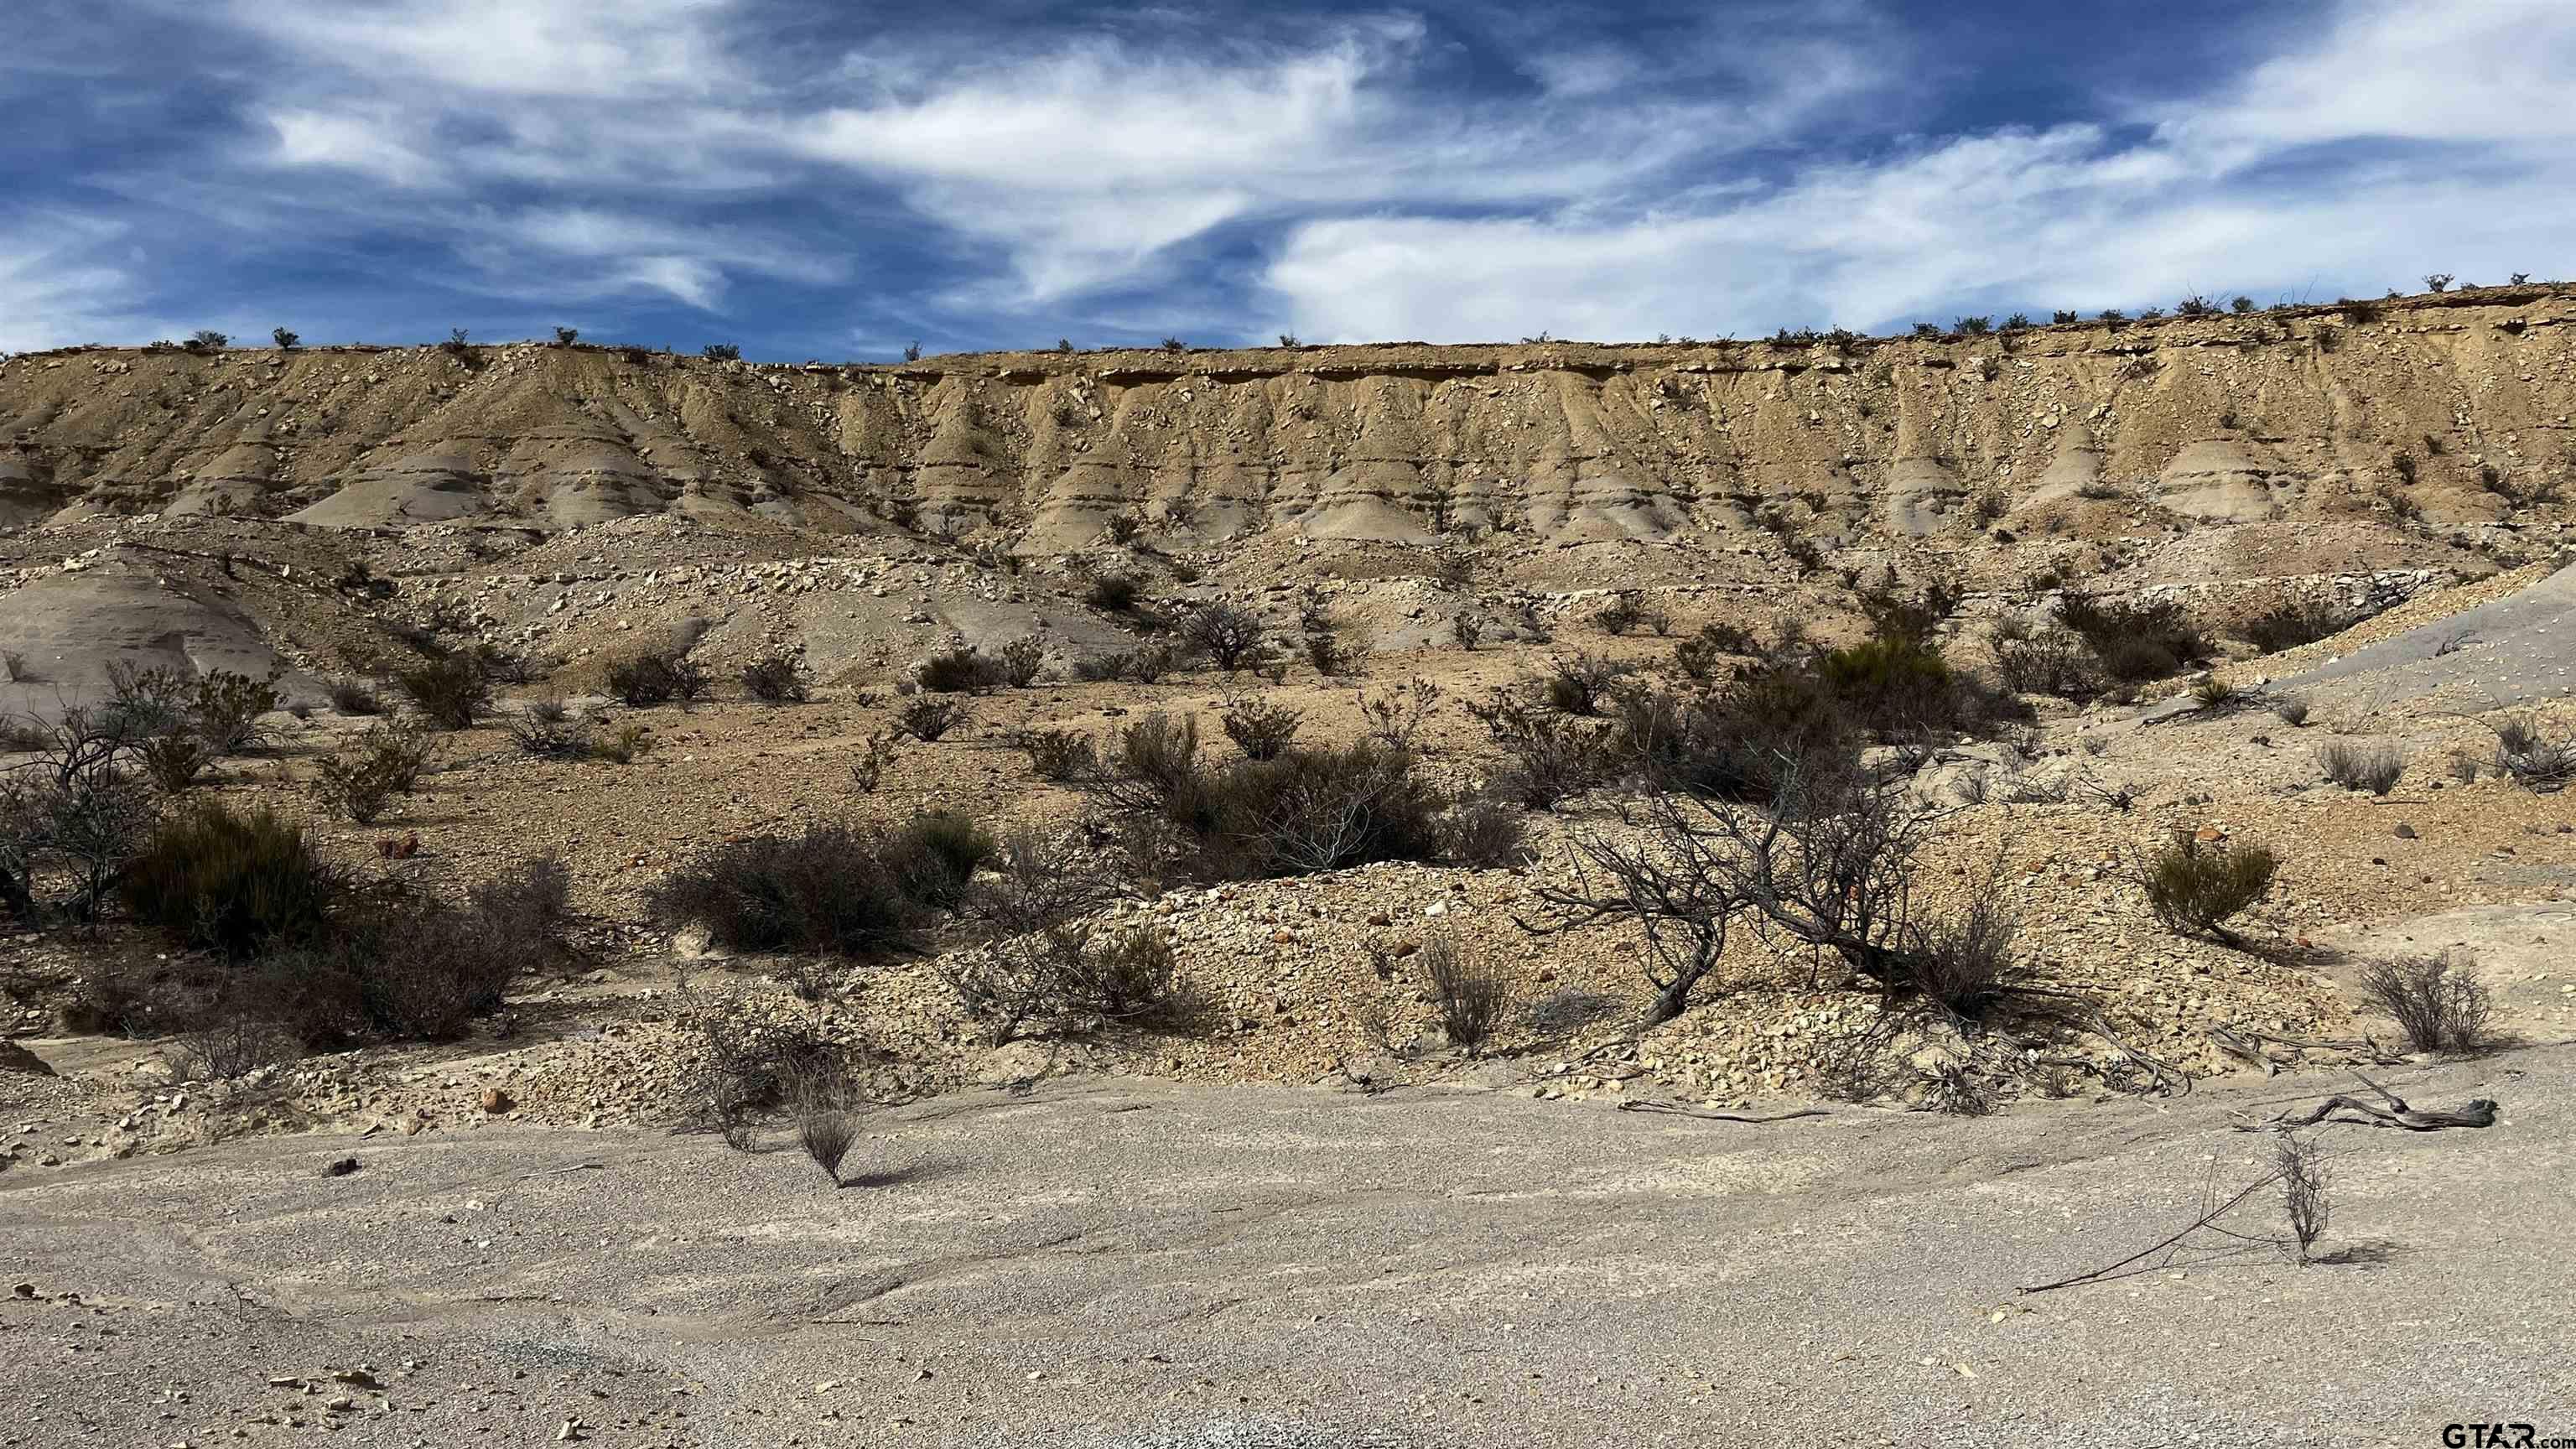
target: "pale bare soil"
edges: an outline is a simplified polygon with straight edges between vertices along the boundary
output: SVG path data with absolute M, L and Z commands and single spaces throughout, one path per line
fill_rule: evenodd
M 972 1091 L 876 1115 L 838 1192 L 778 1135 L 739 1155 L 704 1137 L 498 1125 L 415 1137 L 306 1134 L 0 1179 L 0 1242 L 33 1296 L 0 1301 L 0 1445 L 300 1443 L 325 1426 L 353 1445 L 531 1444 L 559 1434 L 621 1446 L 1262 1444 L 2181 1443 L 2424 1445 L 2456 1421 L 2537 1421 L 2543 1434 L 2576 1429 L 2569 1262 L 2572 1068 L 2563 1046 L 2378 1076 L 2419 1105 L 2499 1099 L 2496 1127 L 2431 1134 L 2328 1126 L 2335 1214 L 2318 1263 L 2292 1262 L 2268 1196 L 2190 1251 L 2128 1277 L 2031 1296 L 2016 1289 L 2116 1263 L 2260 1175 L 2267 1138 L 2230 1127 L 2356 1084 L 2330 1073 L 2209 1084 L 2177 1103 L 2031 1104 L 1985 1120 L 1857 1110 L 1755 1126 L 1435 1088 L 1355 1094 L 1102 1080 Z

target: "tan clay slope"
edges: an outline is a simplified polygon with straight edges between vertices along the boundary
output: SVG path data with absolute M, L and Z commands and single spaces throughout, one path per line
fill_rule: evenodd
M 1956 338 L 1781 344 L 1424 346 L 963 355 L 886 368 L 762 365 L 530 344 L 488 348 L 219 353 L 85 349 L 0 363 L 0 526 L 146 513 L 239 515 L 356 528 L 488 518 L 548 529 L 671 511 L 712 521 L 749 514 L 826 531 L 878 529 L 888 514 L 1048 553 L 1090 544 L 1111 515 L 1135 509 L 1173 542 L 1202 545 L 1260 532 L 1405 542 L 1490 528 L 1536 542 L 1677 535 L 1771 522 L 1832 538 L 1968 536 L 1997 507 L 2035 525 L 2050 515 L 2158 504 L 2184 522 L 2389 515 L 2392 496 L 2444 526 L 2513 517 L 2515 492 L 2567 470 L 2576 439 L 2576 288 L 2519 287 L 2377 304 L 2377 316 L 2323 308 Z

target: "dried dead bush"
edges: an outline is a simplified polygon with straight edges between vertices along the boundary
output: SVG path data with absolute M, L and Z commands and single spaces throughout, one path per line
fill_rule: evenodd
M 882 781 L 884 773 L 897 754 L 893 736 L 872 733 L 864 742 L 849 766 L 849 774 L 853 789 L 860 794 L 874 794 Z
M 1615 595 L 1610 602 L 1594 612 L 1592 618 L 1595 626 L 1605 633 L 1615 636 L 1625 635 L 1643 623 L 1646 611 L 1642 602 L 1635 594 L 1623 592 Z
M 2137 682 L 2166 676 L 2207 655 L 2209 645 L 2202 631 L 2190 621 L 2182 602 L 2171 598 L 2125 601 L 2069 592 L 2060 595 L 2057 605 L 2060 620 L 2092 648 L 2107 674 L 2120 681 Z
M 74 709 L 47 734 L 35 759 L 0 773 L 0 912 L 26 922 L 53 911 L 84 920 L 95 916 L 154 829 L 158 808 L 151 785 L 127 763 L 129 746 L 111 717 Z M 69 894 L 47 900 L 37 893 L 46 878 L 67 882 Z
M 1482 790 L 1455 800 L 1440 818 L 1443 856 L 1452 864 L 1474 869 L 1505 869 L 1526 865 L 1533 857 L 1526 841 L 1527 830 L 1526 813 L 1519 805 Z
M 1119 930 L 1081 919 L 1120 895 L 1119 886 L 1080 839 L 1022 830 L 1002 841 L 990 873 L 977 882 L 966 909 L 994 935 L 985 946 L 943 959 L 941 974 L 966 1010 L 985 1023 L 995 1044 L 1011 1040 L 1032 1023 L 1069 1030 L 1108 1022 L 1185 1030 L 1197 1020 L 1205 1004 L 1180 975 L 1170 946 L 1148 929 Z
M 785 1012 L 749 993 L 707 994 L 684 989 L 678 993 L 675 1023 L 686 1046 L 672 1082 L 678 1126 L 719 1131 L 729 1146 L 747 1152 L 760 1119 L 786 1102 L 798 1081 L 817 1079 L 840 1070 L 841 1050 L 818 1022 L 800 1013 Z
M 2367 745 L 2337 739 L 2318 748 L 2316 758 L 2329 781 L 2348 789 L 2367 790 L 2373 795 L 2384 796 L 2392 790 L 2402 775 L 2405 763 L 2404 751 L 2394 745 Z
M 839 1069 L 806 1069 L 788 1071 L 788 1103 L 801 1149 L 824 1172 L 836 1188 L 843 1185 L 841 1167 L 858 1138 L 862 1097 Z
M 2576 732 L 2553 735 L 2537 718 L 2528 716 L 2507 717 L 2490 725 L 2498 741 L 2493 763 L 2495 770 L 2537 793 L 2554 793 L 2576 782 Z
M 1752 657 L 1760 651 L 1750 633 L 1735 625 L 1718 621 L 1703 625 L 1695 634 L 1674 645 L 1675 664 L 1686 677 L 1703 684 L 1713 683 L 1726 675 L 1731 657 Z
M 1179 622 L 1180 637 L 1230 675 L 1254 659 L 1265 647 L 1265 631 L 1258 612 L 1230 598 L 1218 597 L 1191 608 Z
M 1914 903 L 1916 859 L 1945 813 L 1912 798 L 1901 782 L 1871 782 L 1830 759 L 1785 762 L 1765 809 L 1657 790 L 1621 809 L 1622 830 L 1584 829 L 1569 833 L 1570 878 L 1540 886 L 1538 896 L 1562 914 L 1563 928 L 1617 920 L 1637 921 L 1648 944 L 1646 975 L 1656 994 L 1644 1022 L 1657 1025 L 1686 1011 L 1692 990 L 1722 959 L 1732 922 L 1744 917 L 1763 938 L 1840 961 L 1889 995 L 1924 995 L 1981 1008 L 2009 974 L 2009 923 L 1984 913 L 1956 923 L 1926 917 Z
M 2321 1141 L 2313 1135 L 2304 1137 L 2284 1129 L 2274 1137 L 2274 1174 L 2280 1186 L 2285 1217 L 2300 1262 L 2309 1261 L 2313 1247 L 2329 1227 L 2331 1215 L 2330 1181 Z
M 2398 1022 L 2413 1050 L 2426 1053 L 2461 1054 L 2476 1052 L 2488 1044 L 2493 1008 L 2491 993 L 2476 973 L 2474 960 L 2463 951 L 2376 960 L 2363 969 L 2359 982 L 2362 1000 Z
M 2335 601 L 2316 599 L 2286 600 L 2247 620 L 2239 629 L 2240 635 L 2266 654 L 2280 653 L 2328 637 L 2358 622 L 2358 618 Z
M 1438 1017 L 1450 1042 L 1472 1058 L 1479 1056 L 1507 1015 L 1513 1000 L 1513 978 L 1495 964 L 1467 962 L 1450 939 L 1434 938 L 1426 943 L 1419 957 Z
M 1613 756 L 1610 725 L 1543 712 L 1509 692 L 1499 692 L 1485 703 L 1467 705 L 1505 758 L 1489 780 L 1491 790 L 1531 810 L 1548 810 L 1599 785 L 1609 774 Z
M 1418 677 L 1377 696 L 1361 691 L 1355 697 L 1366 737 L 1389 748 L 1411 753 L 1417 749 L 1421 730 L 1444 697 L 1439 685 Z
M 1412 755 L 1364 741 L 1340 746 L 1290 748 L 1270 760 L 1243 759 L 1208 768 L 1196 760 L 1196 723 L 1155 715 L 1129 725 L 1119 736 L 1116 757 L 1092 788 L 1127 838 L 1130 857 L 1139 872 L 1165 879 L 1237 879 L 1318 873 L 1381 861 L 1435 859 L 1440 851 L 1439 816 L 1447 800 L 1417 772 Z
M 2093 651 L 2074 638 L 2062 636 L 2044 636 L 1998 644 L 1996 651 L 1998 673 L 2006 687 L 2023 694 L 2041 694 L 2078 701 L 2089 699 L 2102 692 L 2101 668 Z
M 2277 869 L 2277 857 L 2267 845 L 2250 841 L 2204 841 L 2192 830 L 2178 828 L 2165 843 L 2130 866 L 2130 874 L 2144 892 L 2154 914 L 2167 928 L 2181 933 L 2202 932 L 2234 945 L 2239 939 L 2223 924 L 2247 909 L 2266 892 Z
M 1073 667 L 1075 678 L 1087 682 L 1126 680 L 1146 684 L 1156 683 L 1179 662 L 1176 653 L 1169 646 L 1156 645 L 1078 660 Z
M 1373 650 L 1365 635 L 1352 631 L 1334 630 L 1307 633 L 1301 642 L 1308 661 L 1321 677 L 1346 678 L 1365 674 Z
M 166 1049 L 174 1082 L 225 1081 L 299 1057 L 301 1048 L 293 1033 L 277 1021 L 242 1011 L 222 1011 L 174 1036 Z

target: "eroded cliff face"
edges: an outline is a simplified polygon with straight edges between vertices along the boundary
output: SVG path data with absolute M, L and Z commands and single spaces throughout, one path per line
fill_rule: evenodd
M 2373 517 L 2462 525 L 2564 518 L 2549 486 L 2576 473 L 2576 288 L 2517 287 L 2344 308 L 2039 328 L 2001 336 L 1804 343 L 1327 347 L 1233 351 L 983 354 L 886 367 L 736 364 L 579 346 L 224 352 L 87 350 L 17 357 L 0 365 L 0 527 L 140 515 L 266 518 L 365 530 L 485 519 L 548 531 L 665 512 L 713 521 L 750 516 L 826 531 L 876 531 L 893 520 L 1041 554 L 1080 548 L 1126 512 L 1175 545 L 1203 547 L 1265 534 L 1405 542 L 1504 534 L 1521 543 L 1683 539 L 1759 527 L 1845 545 L 1971 537 L 1996 524 L 2062 528 L 2088 510 L 2157 512 L 2186 524 Z

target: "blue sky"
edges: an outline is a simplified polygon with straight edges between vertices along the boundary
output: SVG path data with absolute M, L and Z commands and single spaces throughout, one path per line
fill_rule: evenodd
M 755 358 L 885 360 L 915 338 L 929 351 L 1079 343 L 1503 339 L 1758 335 L 1786 325 L 1884 330 L 1963 314 L 2169 304 L 2190 291 L 2278 300 L 2376 293 L 2438 270 L 2476 281 L 2576 275 L 2576 7 L 2565 0 L 2306 0 L 2252 5 L 2191 0 L 1767 0 L 1757 3 L 1081 6 L 1035 3 L 872 5 L 814 0 L 15 0 L 0 69 L 0 350 L 292 327 L 311 342 L 521 338 L 575 325 L 590 339 L 682 347 L 731 340 Z

